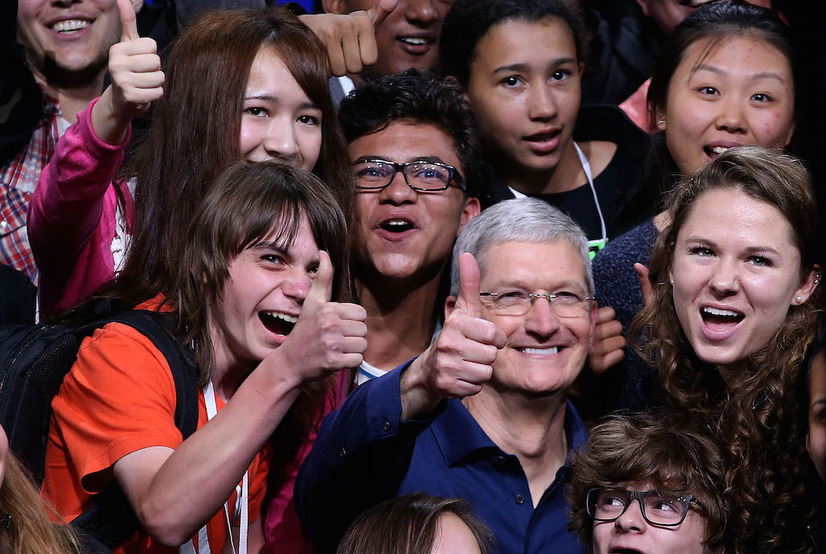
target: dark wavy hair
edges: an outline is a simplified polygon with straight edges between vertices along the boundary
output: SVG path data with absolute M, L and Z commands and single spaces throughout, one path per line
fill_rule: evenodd
M 439 69 L 442 75 L 454 77 L 463 87 L 467 87 L 470 77 L 470 67 L 476 56 L 477 43 L 496 25 L 508 21 L 520 21 L 537 22 L 553 17 L 562 19 L 572 32 L 578 61 L 583 62 L 589 58 L 589 36 L 578 10 L 571 3 L 564 0 L 457 0 L 446 15 L 441 31 L 439 43 Z
M 666 42 L 655 66 L 648 91 L 647 100 L 651 121 L 657 121 L 657 112 L 665 108 L 671 80 L 687 49 L 693 44 L 701 40 L 711 40 L 705 51 L 710 52 L 719 42 L 732 37 L 753 37 L 758 38 L 777 48 L 786 57 L 792 70 L 793 78 L 796 74 L 791 36 L 787 25 L 772 11 L 741 0 L 714 2 L 705 5 L 688 15 L 676 28 Z
M 808 345 L 814 339 L 821 292 L 816 288 L 806 303 L 791 306 L 784 322 L 764 346 L 746 360 L 742 378 L 726 385 L 716 369 L 698 358 L 679 323 L 673 302 L 673 290 L 668 278 L 678 234 L 687 219 L 696 200 L 709 190 L 734 189 L 777 208 L 788 222 L 801 259 L 799 273 L 802 278 L 816 269 L 814 249 L 816 242 L 816 204 L 808 173 L 798 159 L 775 150 L 759 147 L 738 147 L 725 152 L 673 190 L 668 200 L 670 224 L 658 238 L 651 258 L 650 275 L 655 297 L 633 321 L 630 332 L 632 343 L 645 344 L 642 354 L 656 368 L 668 401 L 679 408 L 708 419 L 717 427 L 727 463 L 725 484 L 731 505 L 735 507 L 727 539 L 732 551 L 804 552 L 808 549 L 801 526 L 804 494 L 803 486 L 805 469 L 804 431 L 798 415 L 800 367 Z
M 349 215 L 353 196 L 352 173 L 349 169 L 344 140 L 337 120 L 327 84 L 329 72 L 326 50 L 312 32 L 285 8 L 263 8 L 251 10 L 216 10 L 202 15 L 189 25 L 173 45 L 165 70 L 164 95 L 153 109 L 152 122 L 143 141 L 126 159 L 119 177 L 136 181 L 134 231 L 125 273 L 135 278 L 131 285 L 139 302 L 173 278 L 185 247 L 183 232 L 192 220 L 199 200 L 208 194 L 221 171 L 240 159 L 239 140 L 244 92 L 252 63 L 262 47 L 273 47 L 308 98 L 321 110 L 321 151 L 314 171 L 335 194 L 345 213 Z
M 594 428 L 585 447 L 573 452 L 571 464 L 571 478 L 566 492 L 572 512 L 569 528 L 577 532 L 589 544 L 593 539 L 593 523 L 586 510 L 586 498 L 589 489 L 597 487 L 608 488 L 623 488 L 635 484 L 645 484 L 662 493 L 676 496 L 691 494 L 701 502 L 699 510 L 705 521 L 705 534 L 702 543 L 711 548 L 719 548 L 724 543 L 727 516 L 722 494 L 723 474 L 723 461 L 721 451 L 709 429 L 682 413 L 673 411 L 612 417 Z
M 458 498 L 432 497 L 422 492 L 399 497 L 382 503 L 362 513 L 351 525 L 338 547 L 336 554 L 430 554 L 438 534 L 440 517 L 450 512 L 460 518 L 468 527 L 475 537 L 481 553 L 490 554 L 493 541 L 493 535 L 474 513 L 465 500 Z
M 420 72 L 414 69 L 409 69 L 398 75 L 388 75 L 369 81 L 358 87 L 342 100 L 339 109 L 339 118 L 347 143 L 351 142 L 363 136 L 381 131 L 393 122 L 406 120 L 419 124 L 432 124 L 444 132 L 452 139 L 455 151 L 462 163 L 461 173 L 467 186 L 466 194 L 478 196 L 480 178 L 478 174 L 478 148 L 473 118 L 464 101 L 461 88 L 451 81 L 447 82 L 427 72 Z

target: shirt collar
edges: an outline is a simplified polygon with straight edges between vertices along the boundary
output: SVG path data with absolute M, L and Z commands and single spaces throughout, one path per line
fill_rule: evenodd
M 452 467 L 473 453 L 488 451 L 493 455 L 503 451 L 489 438 L 459 399 L 450 399 L 445 410 L 430 426 L 447 465 Z M 578 413 L 571 402 L 567 400 L 564 425 L 569 447 L 568 458 L 574 449 L 585 444 L 588 436 L 585 426 Z

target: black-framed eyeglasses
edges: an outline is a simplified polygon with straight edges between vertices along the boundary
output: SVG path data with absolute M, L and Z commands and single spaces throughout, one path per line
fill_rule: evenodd
M 545 293 L 530 293 L 519 290 L 488 292 L 480 292 L 480 299 L 497 315 L 520 316 L 527 313 L 539 297 L 547 299 L 557 316 L 569 318 L 583 317 L 591 312 L 596 297 L 589 297 L 582 298 L 572 293 L 549 294 Z
M 388 186 L 400 170 L 403 174 L 406 183 L 412 190 L 427 192 L 443 191 L 452 185 L 464 191 L 466 186 L 462 177 L 456 168 L 443 163 L 424 160 L 415 160 L 410 162 L 402 163 L 379 159 L 360 159 L 353 163 L 355 185 L 357 189 L 378 191 Z
M 623 489 L 593 488 L 587 491 L 586 504 L 586 512 L 594 521 L 610 522 L 614 521 L 624 514 L 633 500 L 637 500 L 639 504 L 641 513 L 647 523 L 657 526 L 678 526 L 684 521 L 687 515 L 690 505 L 694 503 L 705 509 L 702 503 L 690 494 L 677 496 L 662 494 L 655 490 L 642 491 L 628 491 Z

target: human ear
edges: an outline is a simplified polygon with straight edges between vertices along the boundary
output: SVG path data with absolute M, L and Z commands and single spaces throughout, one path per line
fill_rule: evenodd
M 820 281 L 822 273 L 819 265 L 815 265 L 815 267 L 807 274 L 803 278 L 800 286 L 794 293 L 792 301 L 792 305 L 800 305 L 806 302 L 810 298 Z
M 480 214 L 481 209 L 479 199 L 475 197 L 469 197 L 465 200 L 460 219 L 459 225 L 456 231 L 456 235 L 457 237 L 465 225 L 472 219 Z
M 322 6 L 324 13 L 343 14 L 350 13 L 347 5 L 346 0 L 322 0 Z

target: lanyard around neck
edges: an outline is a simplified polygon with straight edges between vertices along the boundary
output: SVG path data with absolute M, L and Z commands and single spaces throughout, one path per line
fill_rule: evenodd
M 229 513 L 228 502 L 225 502 L 223 507 L 226 520 L 228 536 L 233 554 L 247 554 L 249 520 L 248 507 L 249 509 L 248 471 L 245 471 L 240 488 L 236 486 L 237 497 L 235 513 L 240 512 L 239 535 L 239 543 L 237 552 L 234 544 L 232 534 L 232 528 Z M 179 554 L 196 554 L 195 542 L 197 539 L 197 554 L 212 554 L 208 541 L 207 524 L 199 530 L 197 537 L 181 546 L 179 550 Z M 217 414 L 217 403 L 213 385 L 211 380 L 203 390 L 208 420 L 212 420 Z

